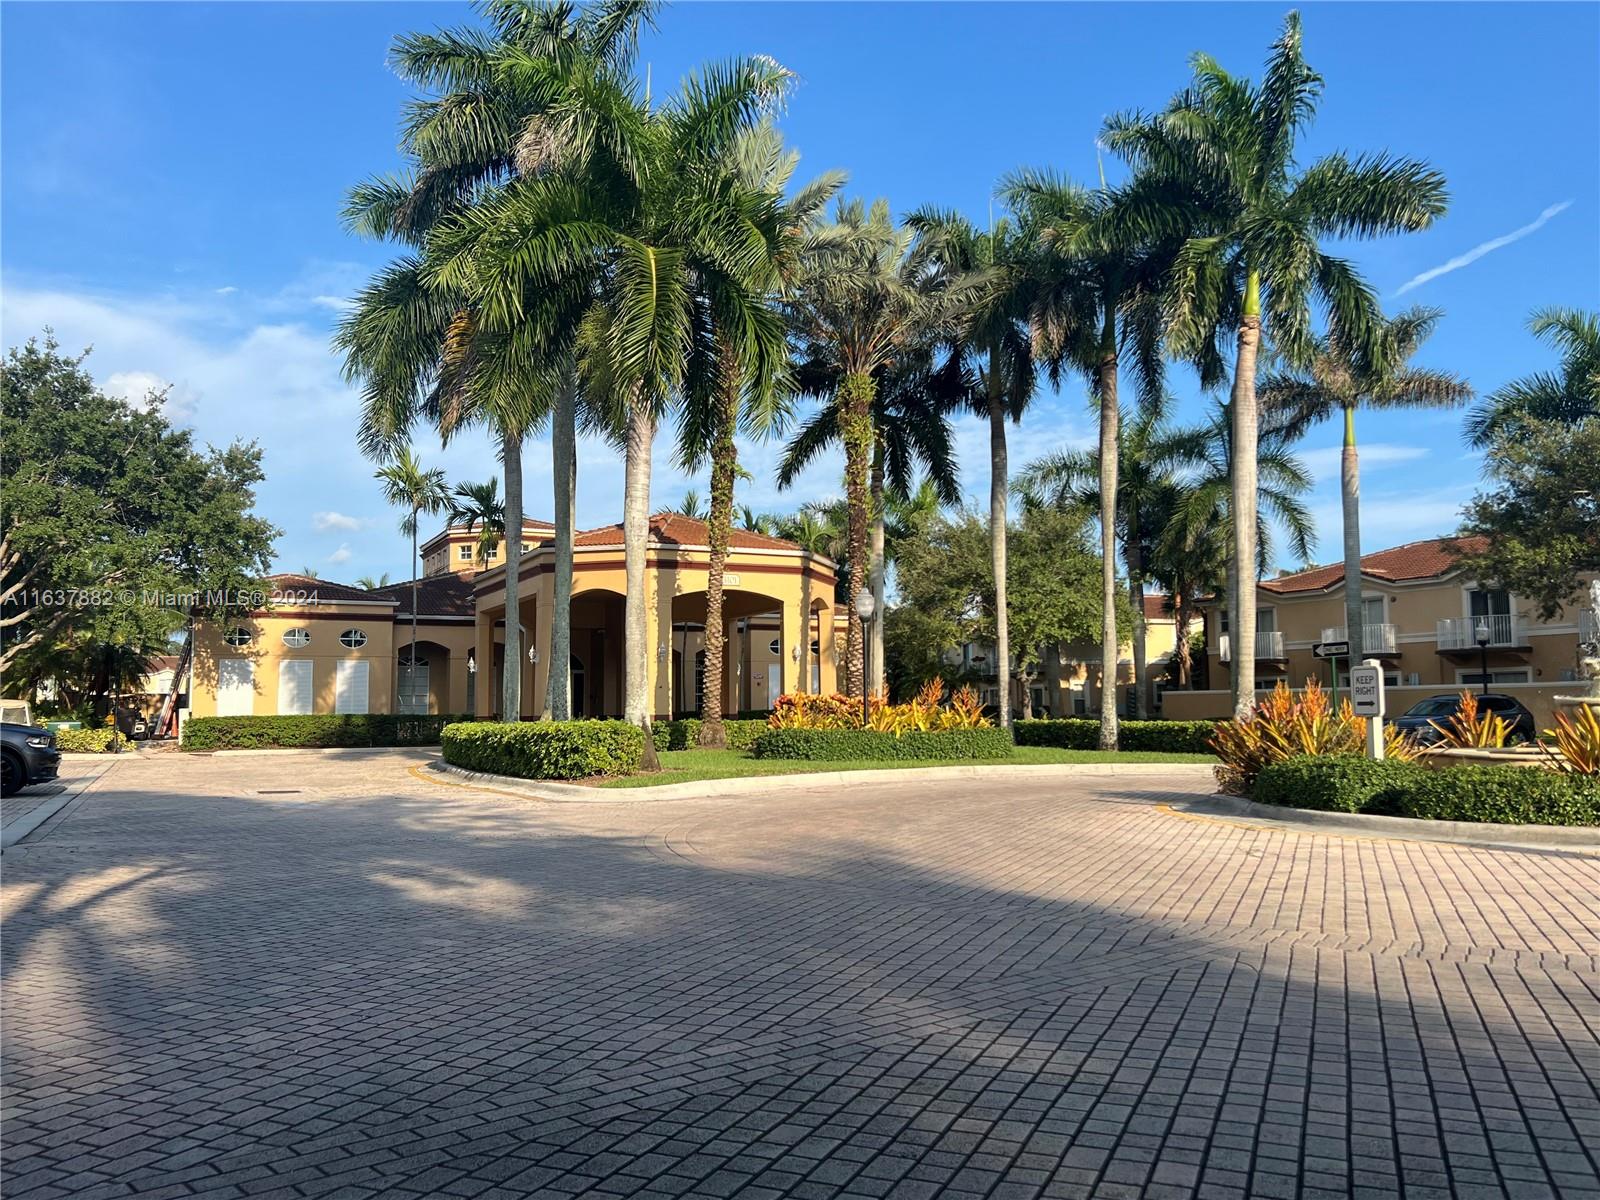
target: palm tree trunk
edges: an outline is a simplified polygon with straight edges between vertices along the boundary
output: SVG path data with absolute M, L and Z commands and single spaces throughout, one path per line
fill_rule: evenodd
M 1117 673 L 1119 643 L 1116 620 L 1116 514 L 1119 450 L 1118 367 L 1114 304 L 1107 301 L 1097 373 L 1097 389 L 1100 403 L 1098 469 L 1102 542 L 1102 665 L 1100 708 L 1100 750 L 1116 750 L 1118 738 L 1118 721 L 1116 705 Z
M 1185 689 L 1191 688 L 1193 666 L 1191 648 L 1189 642 L 1189 629 L 1192 619 L 1191 602 L 1186 590 L 1175 589 L 1173 598 L 1176 639 L 1174 651 L 1177 664 L 1177 675 L 1176 686 Z
M 876 694 L 885 691 L 884 627 L 885 603 L 886 523 L 883 452 L 882 444 L 876 438 L 870 481 L 872 513 L 870 532 L 870 584 L 874 600 L 875 617 L 871 630 L 871 690 Z
M 812 587 L 810 571 L 810 562 L 806 560 L 803 564 L 802 582 L 802 634 L 800 647 L 798 692 L 805 694 L 811 692 L 811 631 L 813 622 L 811 613 Z
M 995 602 L 995 656 L 1001 683 L 998 707 L 998 723 L 1002 729 L 1011 725 L 1009 621 L 1007 587 L 1008 459 L 1004 403 L 999 395 L 995 356 L 990 354 L 990 394 L 988 410 L 991 469 L 989 519 L 991 546 L 991 562 Z
M 521 668 L 522 654 L 520 631 L 519 578 L 522 543 L 523 508 L 522 441 L 521 430 L 508 430 L 503 433 L 502 452 L 505 481 L 505 614 L 504 676 L 502 694 L 502 721 L 517 722 L 521 715 Z M 492 669 L 492 664 L 485 664 L 485 669 Z
M 414 506 L 412 518 L 413 560 L 413 573 L 411 607 L 411 636 L 409 673 L 413 684 L 415 679 L 416 653 L 418 634 L 418 600 L 420 567 L 418 545 L 418 526 L 419 510 Z
M 1359 663 L 1364 656 L 1364 612 L 1360 566 L 1359 467 L 1355 431 L 1355 408 L 1347 405 L 1344 409 L 1344 438 L 1341 457 L 1341 495 L 1343 528 L 1345 599 L 1350 666 Z
M 1228 594 L 1226 603 L 1230 644 L 1229 665 L 1231 699 L 1236 710 L 1240 695 L 1236 662 L 1232 652 L 1238 626 L 1238 611 L 1237 600 L 1239 589 L 1239 577 L 1236 560 L 1230 549 L 1227 561 L 1227 582 Z
M 649 532 L 649 507 L 652 446 L 656 421 L 637 394 L 629 407 L 626 432 L 624 513 L 623 518 L 626 592 L 624 610 L 624 719 L 645 729 L 645 769 L 652 769 L 656 766 L 650 727 L 651 710 L 648 659 L 651 652 L 647 632 L 649 598 L 646 575 L 646 560 Z
M 848 517 L 849 615 L 846 658 L 847 694 L 859 698 L 865 693 L 863 628 L 856 610 L 856 597 L 862 589 L 868 587 L 869 464 L 872 442 L 871 407 L 876 384 L 868 372 L 851 372 L 845 376 L 841 386 L 841 432 L 846 458 L 845 486 Z
M 739 404 L 739 373 L 725 366 L 716 397 L 716 424 L 712 448 L 708 526 L 710 554 L 707 583 L 705 633 L 706 680 L 715 682 L 707 689 L 711 702 L 702 704 L 698 744 L 703 747 L 722 749 L 727 747 L 722 700 L 724 608 L 724 578 L 731 527 L 737 461 L 736 432 Z M 733 362 L 732 345 L 724 345 L 724 364 Z
M 552 462 L 554 486 L 554 580 L 546 709 L 551 720 L 571 720 L 571 598 L 573 578 L 574 513 L 576 481 L 576 367 L 569 363 L 567 374 L 557 392 L 552 417 Z
M 1235 681 L 1235 718 L 1246 719 L 1254 708 L 1257 587 L 1257 464 L 1258 418 L 1256 372 L 1261 327 L 1258 272 L 1248 273 L 1244 306 L 1237 337 L 1236 368 L 1231 400 L 1232 439 L 1231 480 L 1233 551 L 1238 579 L 1236 602 L 1238 619 L 1232 630 L 1232 674 Z
M 1137 505 L 1130 505 L 1127 520 L 1125 554 L 1129 571 L 1129 587 L 1132 612 L 1132 643 L 1135 699 L 1134 712 L 1136 719 L 1148 719 L 1146 644 L 1146 631 L 1144 611 L 1144 587 L 1142 549 L 1142 533 Z

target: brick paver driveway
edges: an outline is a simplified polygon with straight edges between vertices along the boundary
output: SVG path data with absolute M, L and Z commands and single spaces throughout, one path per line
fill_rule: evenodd
M 1333 837 L 1184 818 L 1156 807 L 1202 785 L 1178 779 L 1087 779 L 1075 784 L 860 785 L 748 799 L 554 806 L 429 783 L 407 773 L 415 754 L 357 753 L 122 762 L 54 826 L 5 855 L 6 1200 L 102 1196 L 1036 1196 L 1598 1196 L 1600 865 L 1592 856 Z

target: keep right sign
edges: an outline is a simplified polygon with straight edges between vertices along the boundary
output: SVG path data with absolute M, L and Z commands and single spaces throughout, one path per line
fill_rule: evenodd
M 1353 710 L 1356 715 L 1364 717 L 1380 717 L 1384 715 L 1384 691 L 1382 667 L 1363 664 L 1353 667 L 1350 674 L 1350 693 Z

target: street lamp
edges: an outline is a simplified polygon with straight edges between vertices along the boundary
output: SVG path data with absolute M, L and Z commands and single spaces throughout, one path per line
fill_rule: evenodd
M 863 675 L 863 692 L 862 703 L 863 729 L 870 726 L 870 649 L 871 644 L 870 625 L 874 615 L 875 607 L 874 597 L 870 589 L 863 587 L 857 592 L 854 603 L 856 613 L 862 624 Z
M 1480 619 L 1476 626 L 1475 633 L 1475 639 L 1480 651 L 1480 664 L 1482 689 L 1482 694 L 1487 695 L 1489 690 L 1489 677 L 1487 661 L 1487 650 L 1491 635 L 1489 626 L 1486 620 Z

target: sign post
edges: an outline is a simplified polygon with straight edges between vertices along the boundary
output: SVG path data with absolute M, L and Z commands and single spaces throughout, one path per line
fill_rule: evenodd
M 1367 719 L 1367 751 L 1370 758 L 1380 761 L 1384 756 L 1383 718 L 1385 710 L 1385 695 L 1382 663 L 1377 660 L 1368 659 L 1358 666 L 1352 666 L 1350 673 L 1350 693 L 1354 714 Z

